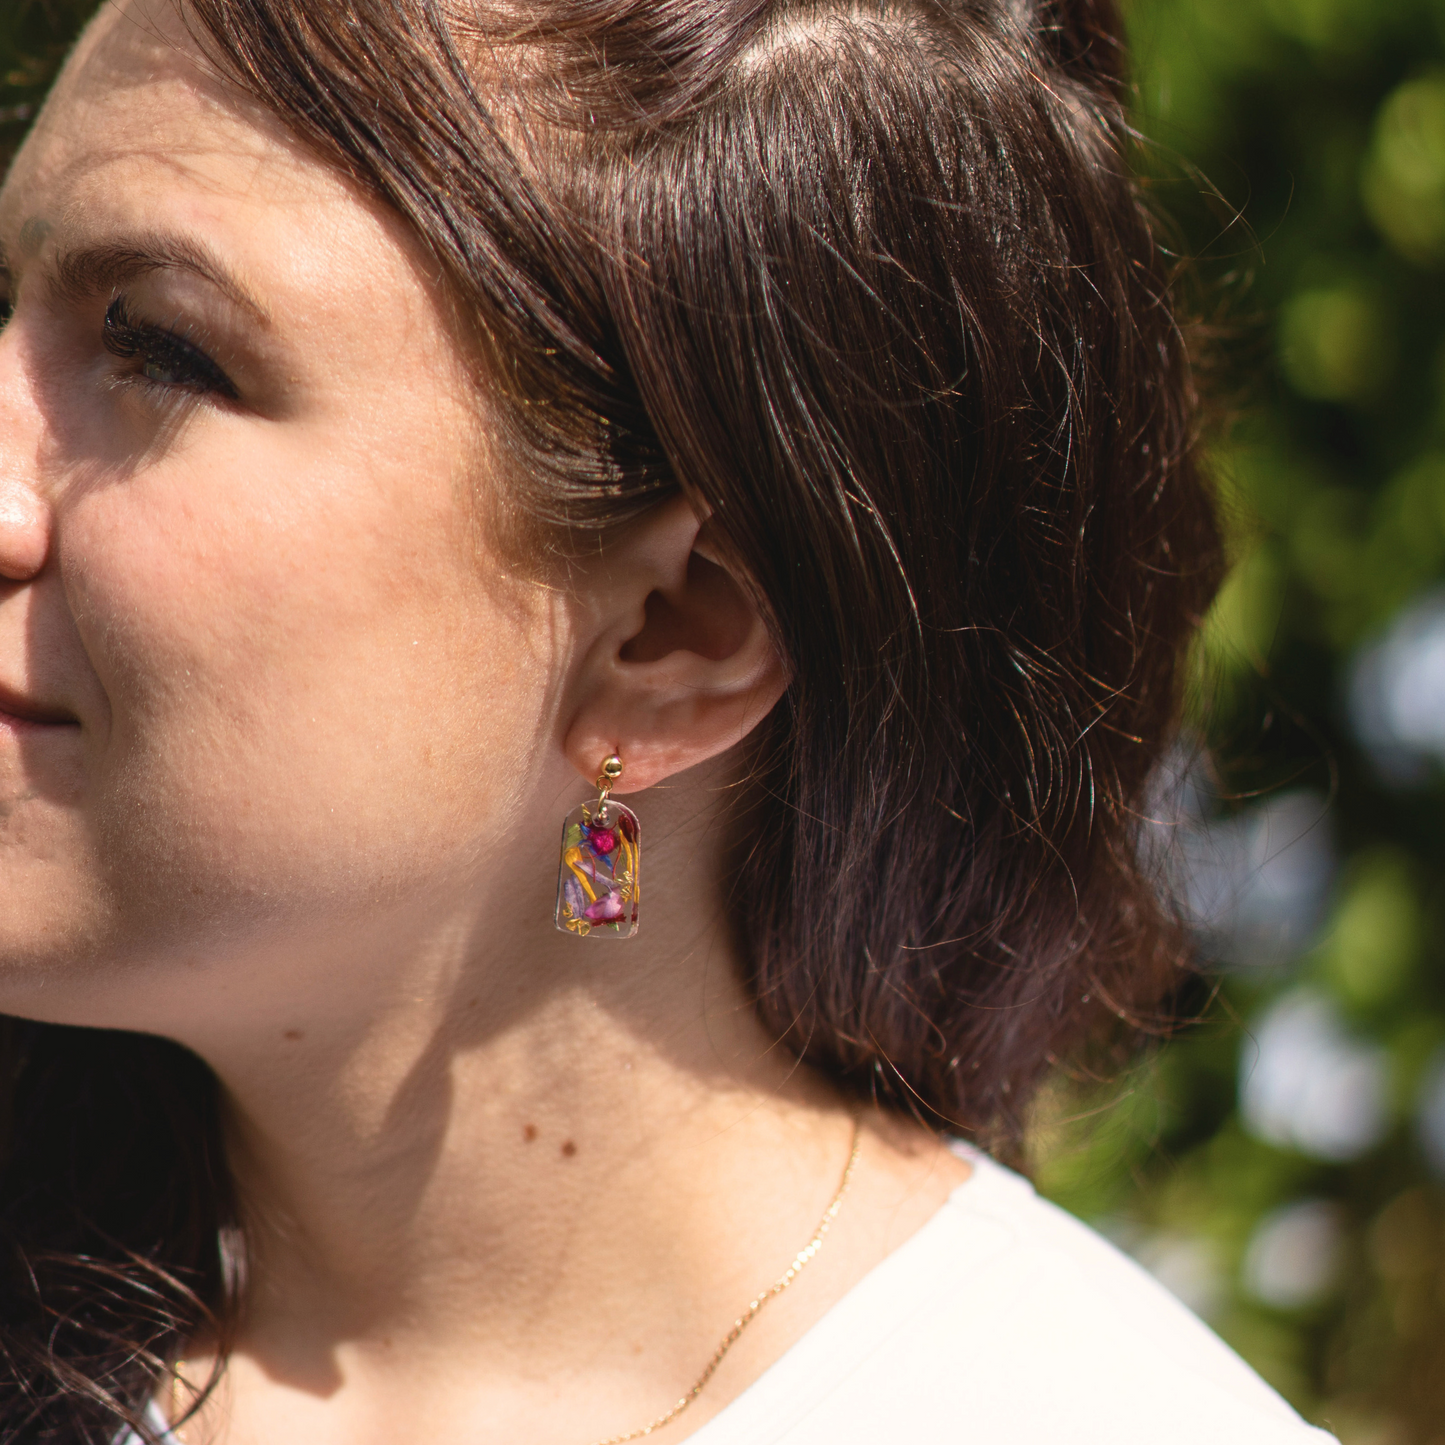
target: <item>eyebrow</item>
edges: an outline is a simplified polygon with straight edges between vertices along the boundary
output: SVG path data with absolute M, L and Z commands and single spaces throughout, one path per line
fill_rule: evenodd
M 114 241 L 60 250 L 54 262 L 54 289 L 59 298 L 76 302 L 109 292 L 145 276 L 162 271 L 186 271 L 209 282 L 239 308 L 251 314 L 262 325 L 270 324 L 268 311 L 200 239 L 183 235 L 147 234 Z M 0 252 L 0 267 L 7 259 Z

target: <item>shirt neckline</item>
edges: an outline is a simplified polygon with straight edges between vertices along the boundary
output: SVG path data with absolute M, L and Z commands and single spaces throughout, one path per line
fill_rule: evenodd
M 954 1270 L 914 1267 L 919 1255 L 936 1261 L 943 1253 L 934 1244 L 958 1222 L 959 1206 L 984 1206 L 998 1184 L 1016 1182 L 1032 1195 L 1031 1186 L 970 1145 L 954 1140 L 950 1149 L 971 1165 L 971 1171 L 921 1227 L 852 1286 L 829 1310 L 732 1401 L 685 1439 L 685 1445 L 761 1445 L 782 1437 L 855 1372 L 864 1360 L 913 1319 L 922 1301 L 957 1290 Z

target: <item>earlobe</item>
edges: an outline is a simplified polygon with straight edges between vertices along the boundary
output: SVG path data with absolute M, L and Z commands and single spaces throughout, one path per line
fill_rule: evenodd
M 610 605 L 599 610 L 595 592 L 592 613 L 601 624 L 586 659 L 564 748 L 570 762 L 585 778 L 593 778 L 602 759 L 616 751 L 627 763 L 619 793 L 637 791 L 717 756 L 741 742 L 774 707 L 785 687 L 785 667 L 750 590 L 738 576 L 680 496 L 640 522 L 637 533 L 624 538 L 604 573 L 611 590 Z

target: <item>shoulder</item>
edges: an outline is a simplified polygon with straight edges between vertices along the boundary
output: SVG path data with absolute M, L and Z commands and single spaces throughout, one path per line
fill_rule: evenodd
M 1036 1196 L 1030 1184 L 983 1156 L 968 1152 L 974 1172 L 926 1227 L 862 1282 L 773 1369 L 694 1437 L 696 1445 L 850 1445 L 854 1442 L 987 1442 L 991 1445 L 1231 1445 L 1331 1445 L 1332 1437 L 1311 1428 L 1221 1341 L 1135 1263 L 1073 1217 Z
M 1025 1180 L 976 1154 L 973 1180 L 953 1195 L 940 1218 L 940 1253 L 957 1252 L 963 1241 L 989 1230 L 997 1243 L 988 1260 L 970 1270 L 966 1295 L 942 1307 L 939 1320 L 957 1329 L 973 1308 L 992 1320 L 976 1356 L 978 1398 L 1001 1424 L 1027 1398 L 1029 1418 L 1038 1420 L 1038 1439 L 1123 1443 L 1127 1441 L 1230 1442 L 1247 1445 L 1329 1440 L 1311 1428 L 1226 1345 L 1135 1262 L 1066 1212 L 1039 1197 Z

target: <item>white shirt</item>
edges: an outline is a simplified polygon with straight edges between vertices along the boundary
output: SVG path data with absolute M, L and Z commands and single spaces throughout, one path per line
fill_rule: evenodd
M 688 1445 L 1045 1445 L 1333 1445 L 1333 1437 L 1306 1425 L 1276 1393 L 1141 1267 L 1070 1215 L 1037 1196 L 1028 1182 L 970 1148 L 958 1147 L 974 1171 L 924 1227 L 860 1282 L 757 1381 L 688 1439 Z
M 752 1386 L 690 1438 L 687 1445 L 1064 1445 L 1333 1445 L 1333 1437 L 1306 1425 L 1276 1393 L 1141 1267 L 1066 1212 L 1038 1197 L 1028 1182 L 975 1151 L 961 1147 L 974 1172 L 925 1226 L 864 1279 Z

